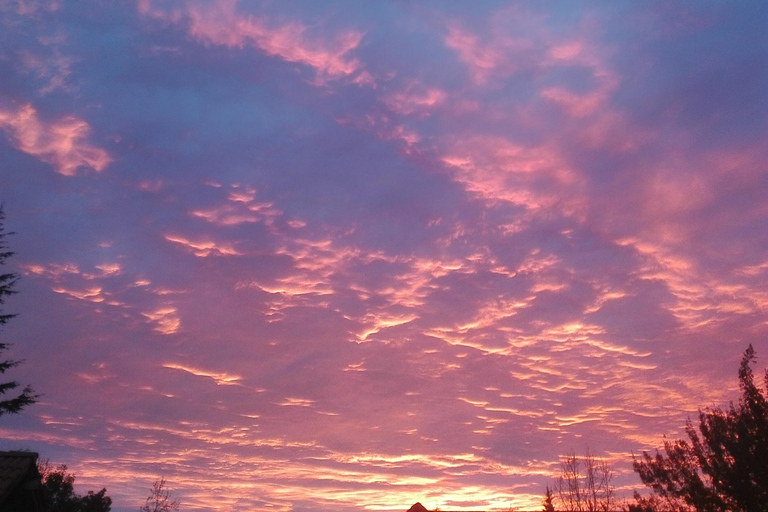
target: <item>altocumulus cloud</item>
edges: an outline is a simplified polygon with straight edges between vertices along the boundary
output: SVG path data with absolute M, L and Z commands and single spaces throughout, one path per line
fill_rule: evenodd
M 628 455 L 657 447 L 664 435 L 675 436 L 696 408 L 733 399 L 737 392 L 734 370 L 747 343 L 767 354 L 768 270 L 766 192 L 766 75 L 757 72 L 766 58 L 763 5 L 605 5 L 601 3 L 461 6 L 439 3 L 362 5 L 345 2 L 169 2 L 143 0 L 133 3 L 0 2 L 0 144 L 2 189 L 20 293 L 8 299 L 8 312 L 20 313 L 2 333 L 25 363 L 13 375 L 45 395 L 40 403 L 1 424 L 2 449 L 30 448 L 73 469 L 85 488 L 107 487 L 117 512 L 134 510 L 157 475 L 165 475 L 187 510 L 405 510 L 416 501 L 449 509 L 537 508 L 545 485 L 558 473 L 559 455 L 588 448 L 613 462 L 620 486 L 638 487 Z

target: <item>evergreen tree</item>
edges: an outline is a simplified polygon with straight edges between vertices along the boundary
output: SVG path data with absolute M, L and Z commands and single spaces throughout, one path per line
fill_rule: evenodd
M 0 401 L 0 415 L 17 413 L 23 408 L 34 403 L 38 397 L 28 385 L 17 395 Z M 3 305 L 6 297 L 16 293 L 14 287 L 18 279 L 18 274 L 11 272 L 7 273 L 0 270 L 0 306 Z M 14 254 L 8 248 L 6 238 L 10 233 L 6 233 L 4 229 L 4 212 L 0 204 L 0 266 L 5 265 L 5 260 Z M 8 393 L 14 393 L 19 386 L 19 382 L 13 381 L 0 382 L 0 396 L 4 396 Z M 0 375 L 23 362 L 18 360 L 7 359 L 0 361 Z M 0 326 L 4 325 L 16 315 L 6 314 L 0 308 Z M 0 341 L 0 352 L 8 349 L 9 345 Z
M 727 410 L 716 408 L 700 411 L 698 432 L 689 420 L 686 429 L 688 440 L 664 441 L 665 456 L 658 452 L 654 458 L 644 451 L 642 459 L 634 461 L 634 468 L 644 483 L 672 510 L 690 510 L 698 512 L 768 512 L 768 396 L 768 369 L 765 375 L 766 392 L 755 384 L 751 366 L 756 356 L 751 344 L 744 354 L 739 371 L 740 388 L 742 395 L 737 405 L 731 404 Z

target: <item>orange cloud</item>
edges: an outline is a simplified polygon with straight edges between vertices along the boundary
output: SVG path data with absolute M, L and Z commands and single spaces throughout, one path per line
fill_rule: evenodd
M 224 256 L 241 255 L 241 253 L 228 244 L 222 244 L 211 241 L 191 241 L 183 237 L 174 235 L 165 235 L 166 240 L 182 245 L 192 251 L 195 256 L 202 257 L 207 257 L 212 255 L 217 256 Z
M 74 175 L 78 167 L 89 167 L 97 171 L 102 170 L 112 161 L 106 151 L 88 144 L 86 139 L 90 131 L 89 125 L 83 120 L 70 116 L 51 123 L 46 123 L 39 118 L 35 109 L 28 103 L 16 109 L 0 108 L 0 127 L 7 135 L 13 145 L 20 150 L 54 166 L 56 172 L 68 176 Z
M 63 294 L 80 300 L 86 300 L 92 302 L 103 302 L 105 298 L 101 295 L 102 289 L 99 287 L 94 287 L 84 290 L 74 290 L 61 287 L 56 287 L 51 290 L 57 293 Z
M 240 376 L 232 375 L 225 373 L 218 373 L 201 370 L 173 363 L 166 363 L 162 365 L 165 368 L 180 370 L 191 374 L 197 376 L 205 377 L 213 379 L 217 385 L 233 385 L 242 378 Z
M 278 405 L 283 406 L 289 406 L 308 407 L 312 407 L 314 400 L 305 399 L 301 398 L 295 398 L 287 397 L 283 402 Z
M 65 263 L 63 264 L 49 264 L 44 266 L 37 264 L 30 264 L 23 266 L 23 267 L 26 272 L 38 275 L 42 275 L 51 279 L 56 279 L 71 274 L 81 274 L 80 270 L 77 264 L 73 263 Z
M 154 331 L 167 335 L 176 333 L 180 326 L 180 320 L 177 314 L 176 308 L 172 307 L 161 307 L 152 311 L 144 312 L 141 314 L 150 320 L 155 323 Z
M 103 276 L 108 276 L 119 275 L 121 272 L 121 265 L 117 263 L 106 263 L 102 264 L 96 265 L 96 268 L 101 271 Z
M 358 341 L 363 342 L 368 341 L 368 337 L 386 328 L 399 326 L 409 323 L 418 318 L 418 316 L 414 314 L 396 315 L 378 314 L 370 313 L 365 320 L 367 325 L 364 331 L 358 334 Z

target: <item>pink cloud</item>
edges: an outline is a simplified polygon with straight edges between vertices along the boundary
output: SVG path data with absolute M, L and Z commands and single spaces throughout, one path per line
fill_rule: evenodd
M 577 94 L 570 91 L 565 87 L 557 86 L 544 88 L 540 92 L 541 96 L 562 108 L 565 113 L 571 117 L 578 118 L 582 118 L 595 113 L 602 107 L 604 107 L 614 87 L 612 83 L 606 83 L 589 92 L 581 94 Z
M 549 57 L 554 60 L 561 60 L 568 61 L 577 58 L 581 53 L 583 49 L 583 43 L 580 41 L 572 41 L 570 42 L 551 47 L 548 52 Z
M 637 238 L 628 238 L 617 240 L 617 244 L 633 247 L 648 263 L 638 271 L 643 279 L 663 281 L 674 298 L 666 307 L 681 325 L 692 332 L 712 326 L 738 315 L 753 315 L 764 310 L 768 304 L 768 295 L 761 287 L 754 284 L 754 275 L 744 275 L 737 271 L 730 275 L 715 275 L 703 268 L 695 259 L 678 253 L 674 247 L 668 244 Z
M 453 174 L 453 179 L 470 192 L 490 201 L 503 201 L 525 206 L 533 211 L 559 204 L 566 213 L 574 214 L 582 210 L 581 199 L 578 194 L 579 179 L 576 173 L 553 147 L 545 146 L 528 147 L 519 145 L 500 137 L 477 136 L 464 139 L 451 145 L 451 149 L 442 156 L 442 161 Z M 553 192 L 553 185 L 555 190 L 569 191 L 568 195 Z
M 473 82 L 478 85 L 483 85 L 491 75 L 510 75 L 522 69 L 536 69 L 543 80 L 552 70 L 577 67 L 589 69 L 594 83 L 587 92 L 575 92 L 566 85 L 548 83 L 540 88 L 539 95 L 559 107 L 570 117 L 582 118 L 605 111 L 612 92 L 618 87 L 620 80 L 604 63 L 604 55 L 590 44 L 587 36 L 571 40 L 561 41 L 558 36 L 549 35 L 544 28 L 534 24 L 528 27 L 520 27 L 514 32 L 508 27 L 493 25 L 489 28 L 490 35 L 483 40 L 454 23 L 448 25 L 445 45 L 455 51 L 460 61 L 467 65 Z M 528 33 L 528 38 L 522 39 L 518 33 Z
M 277 57 L 288 62 L 303 64 L 314 69 L 320 82 L 326 79 L 350 78 L 354 83 L 371 84 L 371 76 L 362 70 L 361 62 L 347 55 L 357 47 L 363 35 L 360 31 L 350 30 L 339 34 L 331 41 L 322 41 L 311 39 L 306 35 L 307 27 L 299 22 L 271 23 L 264 17 L 250 16 L 237 12 L 235 0 L 191 4 L 182 9 L 174 9 L 169 12 L 153 8 L 155 3 L 150 0 L 140 0 L 139 5 L 140 13 L 170 22 L 187 24 L 190 35 L 201 41 L 233 48 L 253 47 L 267 55 Z
M 458 60 L 467 66 L 471 78 L 475 85 L 484 85 L 491 76 L 508 76 L 525 69 L 534 69 L 540 66 L 544 60 L 543 54 L 548 46 L 548 37 L 544 26 L 535 18 L 520 16 L 520 6 L 510 6 L 498 10 L 488 21 L 487 25 L 482 32 L 473 33 L 462 27 L 459 21 L 449 21 L 446 25 L 445 45 L 456 53 Z
M 563 87 L 549 87 L 541 90 L 541 95 L 545 98 L 559 105 L 570 115 L 574 117 L 583 117 L 595 111 L 604 99 L 604 95 L 602 91 L 596 91 L 586 94 L 579 95 L 574 93 Z
M 387 140 L 394 141 L 403 154 L 410 155 L 417 151 L 416 145 L 422 140 L 417 132 L 401 124 L 394 124 L 391 118 L 385 115 L 379 115 L 367 114 L 361 119 L 355 119 L 350 117 L 335 119 L 341 125 L 351 125 L 362 129 L 369 130 L 382 140 Z
M 100 172 L 111 162 L 111 158 L 105 150 L 93 146 L 85 141 L 91 129 L 86 122 L 73 116 L 68 116 L 56 121 L 48 123 L 40 119 L 35 109 L 28 103 L 16 109 L 0 108 L 0 127 L 7 135 L 13 145 L 20 150 L 54 166 L 56 172 L 68 176 L 74 175 L 78 167 L 89 167 Z
M 391 111 L 404 115 L 416 114 L 422 116 L 428 115 L 431 111 L 444 103 L 447 97 L 445 92 L 437 88 L 428 88 L 414 82 L 403 90 L 396 92 L 384 97 L 384 102 Z
M 472 78 L 475 83 L 480 84 L 484 83 L 489 73 L 500 65 L 503 60 L 503 55 L 499 48 L 489 45 L 481 45 L 477 37 L 461 29 L 456 25 L 450 25 L 448 28 L 448 33 L 445 38 L 445 44 L 457 53 L 460 60 L 469 67 Z
M 71 73 L 71 66 L 75 60 L 71 57 L 63 55 L 54 47 L 52 56 L 48 58 L 43 57 L 29 51 L 21 52 L 19 56 L 22 65 L 27 71 L 32 73 L 39 78 L 47 80 L 47 84 L 40 90 L 40 94 L 46 94 L 58 89 L 68 90 L 67 79 Z
M 0 11 L 9 11 L 21 16 L 33 16 L 37 15 L 39 11 L 55 11 L 59 9 L 61 3 L 57 0 L 17 0 L 13 1 L 0 3 Z
M 261 221 L 266 225 L 272 226 L 277 218 L 282 217 L 282 212 L 274 207 L 271 202 L 256 202 L 256 190 L 249 187 L 243 188 L 233 184 L 228 195 L 228 202 L 218 207 L 190 211 L 191 216 L 203 219 L 214 224 L 223 225 L 236 225 L 244 223 L 253 223 Z

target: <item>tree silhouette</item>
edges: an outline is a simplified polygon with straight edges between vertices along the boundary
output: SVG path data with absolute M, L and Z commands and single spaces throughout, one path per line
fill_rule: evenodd
M 612 511 L 616 506 L 615 490 L 612 484 L 613 472 L 606 461 L 596 457 L 588 451 L 584 457 L 578 457 L 573 453 L 568 454 L 561 462 L 561 475 L 556 481 L 554 487 L 557 497 L 558 509 L 567 512 L 593 512 Z M 549 490 L 550 504 L 552 494 Z
M 153 484 L 150 495 L 147 497 L 145 505 L 140 508 L 140 512 L 163 512 L 178 511 L 180 506 L 179 499 L 171 499 L 171 493 L 165 488 L 166 484 L 166 480 L 162 477 L 160 479 L 155 481 Z
M 36 402 L 37 397 L 30 386 L 26 386 L 19 395 L 0 401 L 0 415 L 17 413 L 23 408 Z M 17 293 L 14 288 L 19 276 L 14 272 L 6 273 L 0 271 L 0 306 L 4 304 L 6 297 Z M 5 265 L 5 260 L 15 254 L 8 250 L 6 238 L 10 234 L 4 231 L 4 213 L 2 205 L 0 205 L 0 266 Z M 19 387 L 19 383 L 15 381 L 0 382 L 0 395 L 5 395 L 12 392 Z M 19 360 L 7 359 L 0 361 L 0 374 L 4 374 L 8 370 L 23 362 Z M 17 315 L 3 313 L 0 308 L 0 327 Z M 9 344 L 0 342 L 0 352 L 8 349 Z
M 547 485 L 544 499 L 542 504 L 543 506 L 543 512 L 556 512 L 553 504 L 554 495 L 551 489 Z
M 110 512 L 112 500 L 107 496 L 105 488 L 96 493 L 90 491 L 84 496 L 80 496 L 75 493 L 73 487 L 75 479 L 75 475 L 68 473 L 66 464 L 54 468 L 46 461 L 38 464 L 38 470 L 42 477 L 42 493 L 46 511 L 52 512 Z
M 626 512 L 689 512 L 693 510 L 688 505 L 675 505 L 664 499 L 654 494 L 647 496 L 642 496 L 635 490 L 634 495 L 635 503 L 627 503 L 626 508 Z
M 665 503 L 667 508 L 677 511 L 718 512 L 768 512 L 768 396 L 768 369 L 765 375 L 766 393 L 756 386 L 751 366 L 756 356 L 751 344 L 745 352 L 739 370 L 739 378 L 742 395 L 737 405 L 731 404 L 727 410 L 716 408 L 700 411 L 698 433 L 689 419 L 685 429 L 689 440 L 664 441 L 665 456 L 657 451 L 655 458 L 644 452 L 641 460 L 635 459 L 633 466 L 645 485 L 651 488 L 657 500 Z

